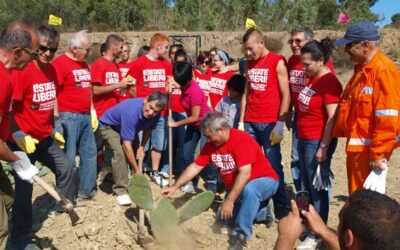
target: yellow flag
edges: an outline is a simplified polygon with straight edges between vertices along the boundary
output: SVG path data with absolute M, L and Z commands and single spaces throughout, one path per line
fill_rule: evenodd
M 57 26 L 62 24 L 62 18 L 58 17 L 54 15 L 50 14 L 49 17 L 48 24 L 51 25 Z
M 255 28 L 256 28 L 256 24 L 254 20 L 249 18 L 247 18 L 246 20 L 245 27 L 246 25 L 246 29 Z

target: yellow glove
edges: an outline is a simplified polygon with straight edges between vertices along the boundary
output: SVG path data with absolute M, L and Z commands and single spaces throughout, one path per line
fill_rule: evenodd
M 91 124 L 93 132 L 95 132 L 97 130 L 99 123 L 96 112 L 97 111 L 93 109 L 92 111 L 91 109 Z
M 64 149 L 65 144 L 65 140 L 62 134 L 56 131 L 53 131 L 52 134 L 52 138 L 54 139 L 61 149 Z
M 12 136 L 15 141 L 20 149 L 21 149 L 28 154 L 32 154 L 36 149 L 36 144 L 40 143 L 39 142 L 38 140 L 26 134 L 22 131 L 17 131 L 13 133 Z
M 283 140 L 283 129 L 284 123 L 280 121 L 278 121 L 272 131 L 271 131 L 269 139 L 270 139 L 271 143 L 271 145 L 278 144 Z

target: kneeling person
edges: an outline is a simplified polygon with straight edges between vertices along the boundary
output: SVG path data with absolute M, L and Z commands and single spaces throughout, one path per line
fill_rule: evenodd
M 167 95 L 159 91 L 155 91 L 145 98 L 137 98 L 125 100 L 114 107 L 106 111 L 100 119 L 99 128 L 103 139 L 107 141 L 113 153 L 111 161 L 113 178 L 114 178 L 113 192 L 117 195 L 117 201 L 119 205 L 128 205 L 132 203 L 127 192 L 128 180 L 128 172 L 127 161 L 133 168 L 136 174 L 142 171 L 138 166 L 132 146 L 136 131 L 144 130 L 143 138 L 137 153 L 139 157 L 143 157 L 144 153 L 144 146 L 151 134 L 151 130 L 155 127 L 160 117 L 160 113 L 164 108 L 167 102 Z
M 213 112 L 205 115 L 201 123 L 201 131 L 207 138 L 207 142 L 195 162 L 188 166 L 172 187 L 166 189 L 161 193 L 168 196 L 172 195 L 176 190 L 199 174 L 204 167 L 211 163 L 218 168 L 220 176 L 227 190 L 226 198 L 221 206 L 219 219 L 226 220 L 232 223 L 234 227 L 232 233 L 230 244 L 230 248 L 235 249 L 241 249 L 245 242 L 251 238 L 252 232 L 252 224 L 255 219 L 260 220 L 261 208 L 265 207 L 266 201 L 276 193 L 279 183 L 277 175 L 255 140 L 245 132 L 230 128 L 227 120 L 219 112 Z

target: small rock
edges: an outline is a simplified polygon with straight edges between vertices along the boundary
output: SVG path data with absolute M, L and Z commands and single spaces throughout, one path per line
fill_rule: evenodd
M 125 246 L 129 246 L 133 244 L 132 243 L 130 239 L 124 232 L 118 231 L 117 234 L 116 238 L 117 242 Z
M 75 231 L 76 236 L 79 238 L 81 238 L 85 236 L 84 230 L 81 228 L 77 228 Z
M 84 232 L 86 236 L 92 236 L 98 234 L 99 230 L 100 232 L 101 227 L 102 226 L 97 223 L 89 223 L 89 224 L 85 226 Z

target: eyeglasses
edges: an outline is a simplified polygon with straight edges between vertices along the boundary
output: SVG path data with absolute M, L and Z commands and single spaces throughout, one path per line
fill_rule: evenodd
M 33 55 L 38 55 L 38 51 L 37 50 L 33 50 L 29 48 L 20 48 L 23 50 L 27 53 L 32 56 Z
M 90 47 L 86 48 L 76 47 L 76 49 L 79 49 L 84 50 L 88 55 L 90 53 L 92 48 Z
M 288 44 L 292 44 L 294 41 L 296 44 L 300 44 L 303 40 L 304 42 L 304 40 L 298 38 L 294 39 L 292 38 L 288 40 Z
M 39 46 L 38 50 L 42 52 L 45 52 L 50 51 L 50 53 L 56 53 L 58 49 L 59 48 L 50 48 L 46 46 L 40 45 Z

